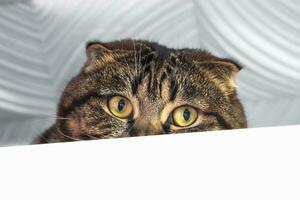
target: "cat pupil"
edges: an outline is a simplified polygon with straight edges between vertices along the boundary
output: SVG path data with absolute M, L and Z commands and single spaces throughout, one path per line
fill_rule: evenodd
M 184 116 L 185 121 L 188 121 L 190 117 L 190 111 L 186 108 L 183 113 L 183 118 Z
M 126 100 L 122 99 L 118 102 L 118 110 L 121 111 L 124 109 L 125 105 L 125 101 Z

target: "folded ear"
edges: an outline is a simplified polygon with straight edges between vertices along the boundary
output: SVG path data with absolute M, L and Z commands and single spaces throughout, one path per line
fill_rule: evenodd
M 234 87 L 235 85 L 236 78 L 238 74 L 242 68 L 240 64 L 239 64 L 235 61 L 231 59 L 220 59 L 216 61 L 215 66 L 216 70 L 219 74 L 219 76 L 222 76 L 232 84 L 233 84 Z
M 233 92 L 236 87 L 236 79 L 237 75 L 242 68 L 236 61 L 229 59 L 212 59 L 214 60 L 202 61 L 196 61 L 195 64 L 199 66 L 201 71 L 206 74 L 208 78 L 216 84 L 220 89 L 227 96 L 233 93 Z
M 235 78 L 236 76 L 242 68 L 241 65 L 237 62 L 231 59 L 214 59 L 210 60 L 200 61 L 195 61 L 196 64 L 201 66 L 206 69 L 210 71 L 215 72 L 221 77 L 231 78 Z
M 231 59 L 218 59 L 220 60 L 216 61 L 223 65 L 229 68 L 232 72 L 237 74 L 239 71 L 243 69 L 241 65 L 238 62 Z
M 83 69 L 84 72 L 89 72 L 95 69 L 98 69 L 102 67 L 106 64 L 110 62 L 114 62 L 121 63 L 125 58 L 127 64 L 137 56 L 141 56 L 140 61 L 138 61 L 142 63 L 146 62 L 154 56 L 151 53 L 153 50 L 142 41 L 132 40 L 126 39 L 124 40 L 108 42 L 89 42 L 86 47 L 86 51 L 87 59 L 85 66 Z
M 109 62 L 114 61 L 113 54 L 111 50 L 105 47 L 103 43 L 97 42 L 91 42 L 87 44 L 86 48 L 86 52 L 87 60 L 85 66 L 83 70 L 86 72 L 90 71 L 94 69 L 99 68 L 105 63 Z
M 235 61 L 231 59 L 220 59 L 218 68 L 219 67 L 222 68 L 227 69 L 227 74 L 225 71 L 224 73 L 225 77 L 224 77 L 227 82 L 229 85 L 229 87 L 235 88 L 236 86 L 236 78 L 238 74 L 242 68 L 240 64 Z
M 239 64 L 235 61 L 231 59 L 218 59 L 220 60 L 216 61 L 215 68 L 215 72 L 218 77 L 224 81 L 225 85 L 227 85 L 228 93 L 231 93 L 236 87 L 236 78 L 238 74 L 242 68 L 240 64 Z

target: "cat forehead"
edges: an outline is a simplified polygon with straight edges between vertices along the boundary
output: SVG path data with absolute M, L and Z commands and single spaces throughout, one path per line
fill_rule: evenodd
M 159 92 L 164 82 L 169 81 L 165 87 L 176 88 L 184 88 L 184 92 L 185 96 L 196 96 L 195 90 L 203 90 L 206 88 L 213 88 L 218 87 L 220 91 L 226 95 L 231 94 L 235 87 L 234 80 L 239 69 L 239 66 L 227 59 L 220 59 L 205 51 L 198 49 L 173 49 L 153 42 L 134 40 L 123 40 L 106 43 L 99 42 L 87 45 L 87 54 L 88 60 L 84 72 L 88 74 L 99 73 L 101 78 L 96 81 L 100 82 L 99 87 L 106 88 L 105 91 L 116 91 L 116 93 L 124 89 L 127 91 L 131 88 L 134 94 L 141 85 L 148 90 L 146 94 L 153 96 Z
M 147 80 L 148 84 L 148 88 L 154 87 L 154 89 L 161 86 L 162 81 L 172 79 L 176 79 L 180 80 L 184 77 L 190 77 L 179 84 L 182 85 L 189 85 L 190 83 L 197 82 L 198 77 L 195 73 L 197 74 L 193 60 L 199 60 L 199 61 L 213 58 L 213 56 L 207 52 L 197 49 L 174 49 L 155 43 L 146 41 L 126 40 L 116 41 L 104 44 L 104 47 L 112 51 L 107 54 L 110 54 L 112 59 L 107 62 L 103 63 L 103 67 L 99 68 L 98 72 L 101 74 L 102 80 L 101 82 L 105 82 L 109 81 L 114 89 L 118 85 L 131 85 L 133 88 L 141 82 Z M 194 73 L 193 77 L 191 73 Z M 171 87 L 170 83 L 168 86 Z
M 166 58 L 162 59 L 161 58 L 155 59 L 148 63 L 142 65 L 135 63 L 129 64 L 115 63 L 110 65 L 99 71 L 98 77 L 93 80 L 99 81 L 98 88 L 109 93 L 122 94 L 125 96 L 137 95 L 143 97 L 152 97 L 154 98 L 168 96 L 168 100 L 174 100 L 177 95 L 188 98 L 199 96 L 198 92 L 194 90 L 200 90 L 213 83 L 206 81 L 206 78 L 199 71 L 197 66 L 186 63 L 182 63 L 173 55 L 168 55 Z

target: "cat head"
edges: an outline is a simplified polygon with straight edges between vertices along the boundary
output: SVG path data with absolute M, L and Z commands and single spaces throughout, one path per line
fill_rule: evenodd
M 173 49 L 151 42 L 136 40 L 122 40 L 107 43 L 99 42 L 92 42 L 87 45 L 86 50 L 87 60 L 79 74 L 70 81 L 63 93 L 58 108 L 58 115 L 56 126 L 61 132 L 73 138 L 84 139 L 121 137 L 201 131 L 241 128 L 247 127 L 246 120 L 242 106 L 237 96 L 235 86 L 235 79 L 241 68 L 237 63 L 231 60 L 219 58 L 205 51 L 197 49 Z M 59 120 L 64 117 L 68 120 Z

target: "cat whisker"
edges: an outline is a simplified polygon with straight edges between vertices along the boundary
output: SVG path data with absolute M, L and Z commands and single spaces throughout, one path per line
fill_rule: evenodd
M 134 48 L 134 55 L 135 67 L 138 68 L 137 62 L 136 51 L 135 44 L 135 40 L 132 39 Z
M 87 136 L 91 139 L 99 139 L 99 138 L 92 135 L 92 134 L 85 133 L 82 135 Z
M 122 54 L 122 56 L 124 60 L 125 61 L 127 66 L 129 67 L 128 61 L 127 60 L 124 54 Z M 124 50 L 124 47 L 122 42 L 122 50 Z
M 70 139 L 74 141 L 81 141 L 81 139 L 79 139 L 69 136 L 65 134 L 56 126 L 56 129 L 58 132 L 59 133 L 63 136 Z
M 141 58 L 142 56 L 141 55 L 142 43 L 140 43 L 139 57 L 139 66 L 141 66 Z
M 110 129 L 111 128 L 103 128 L 102 127 L 101 132 L 92 133 L 88 133 L 86 132 L 81 134 L 89 137 L 92 139 L 101 139 L 99 138 L 104 137 L 108 135 L 106 134 L 111 132 Z
M 55 117 L 46 117 L 42 118 L 34 119 L 30 120 L 33 122 L 45 121 L 50 120 L 48 121 L 53 120 L 58 120 L 56 119 L 61 120 L 69 120 L 70 118 Z

